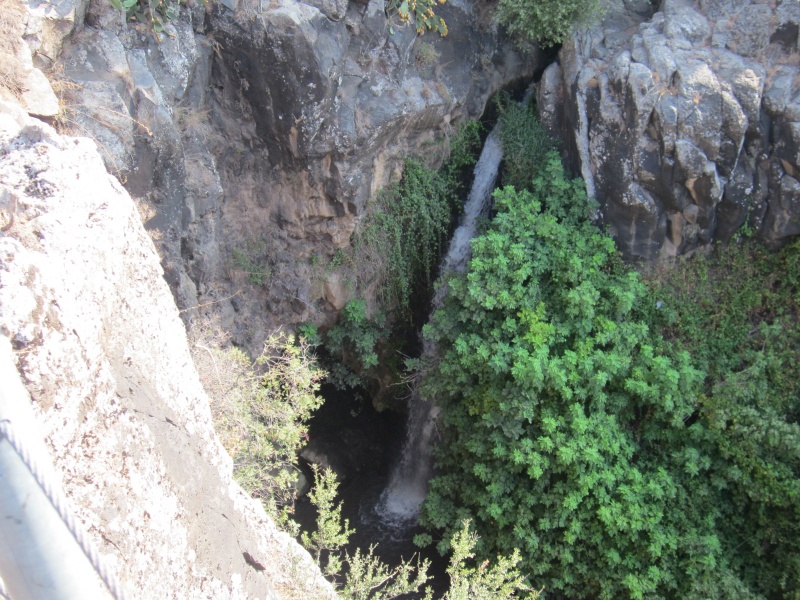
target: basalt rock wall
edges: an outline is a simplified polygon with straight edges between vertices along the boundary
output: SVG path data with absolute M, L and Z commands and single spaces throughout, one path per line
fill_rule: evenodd
M 602 23 L 567 40 L 557 62 L 546 70 L 538 95 L 541 118 L 554 134 L 565 140 L 565 150 L 574 169 L 586 179 L 588 192 L 601 203 L 600 217 L 609 226 L 624 254 L 631 259 L 683 254 L 715 240 L 727 241 L 747 221 L 764 241 L 776 248 L 800 232 L 800 58 L 797 47 L 800 6 L 796 1 L 720 0 L 664 0 L 654 15 L 647 2 L 613 2 Z
M 57 61 L 37 58 L 63 76 L 64 123 L 78 134 L 93 136 L 102 147 L 107 165 L 137 201 L 161 255 L 166 276 L 187 321 L 214 313 L 236 343 L 257 353 L 264 338 L 275 329 L 306 321 L 329 325 L 356 290 L 373 305 L 376 296 L 366 268 L 342 263 L 352 234 L 376 192 L 399 175 L 404 157 L 427 151 L 435 161 L 457 121 L 480 116 L 489 98 L 505 84 L 530 77 L 538 65 L 537 51 L 523 57 L 491 24 L 483 26 L 470 3 L 446 3 L 437 8 L 451 30 L 445 39 L 431 32 L 419 37 L 412 28 L 389 22 L 382 1 L 358 2 L 232 1 L 185 10 L 157 40 L 145 29 L 125 22 L 102 0 L 96 0 L 74 13 L 87 15 L 84 24 L 75 30 Z

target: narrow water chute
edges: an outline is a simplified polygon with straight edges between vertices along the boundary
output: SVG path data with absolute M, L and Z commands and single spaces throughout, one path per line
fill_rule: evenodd
M 388 526 L 403 527 L 416 520 L 427 493 L 431 470 L 431 448 L 437 417 L 440 410 L 433 399 L 422 399 L 415 388 L 409 401 L 409 414 L 406 437 L 400 459 L 396 465 L 376 507 L 377 514 Z M 441 264 L 440 272 L 443 279 L 449 274 L 462 272 L 466 270 L 471 254 L 470 241 L 476 234 L 479 217 L 487 213 L 502 158 L 502 149 L 498 140 L 497 127 L 495 127 L 487 138 L 474 171 L 473 183 L 460 224 L 454 233 L 447 252 Z M 431 313 L 441 306 L 447 293 L 446 284 L 441 284 L 433 299 Z M 432 356 L 436 350 L 426 341 L 423 350 L 423 358 Z

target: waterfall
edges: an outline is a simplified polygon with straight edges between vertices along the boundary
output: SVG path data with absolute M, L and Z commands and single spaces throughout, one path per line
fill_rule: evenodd
M 409 414 L 406 437 L 401 456 L 375 510 L 386 524 L 400 526 L 415 520 L 427 493 L 431 467 L 431 443 L 439 410 L 434 401 L 421 398 L 415 388 L 409 401 Z M 479 217 L 488 210 L 490 197 L 495 185 L 502 154 L 495 127 L 486 139 L 482 152 L 474 170 L 474 179 L 461 222 L 452 237 L 448 251 L 441 264 L 440 271 L 442 279 L 448 274 L 465 271 L 470 257 L 470 241 L 475 235 Z M 446 285 L 442 284 L 437 290 L 432 303 L 432 312 L 442 305 L 446 292 Z M 423 351 L 423 358 L 436 351 L 426 342 Z

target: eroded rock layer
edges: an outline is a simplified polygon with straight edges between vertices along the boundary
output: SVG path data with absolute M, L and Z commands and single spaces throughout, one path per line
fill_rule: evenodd
M 433 33 L 419 36 L 409 26 L 391 28 L 381 0 L 347 3 L 244 0 L 186 10 L 158 40 L 126 23 L 102 1 L 88 5 L 85 27 L 65 45 L 59 64 L 65 78 L 66 121 L 78 134 L 94 136 L 102 147 L 108 167 L 140 203 L 163 260 L 167 278 L 188 320 L 210 309 L 218 313 L 234 341 L 256 353 L 267 334 L 278 327 L 306 321 L 329 324 L 356 289 L 372 303 L 375 295 L 369 281 L 341 270 L 341 250 L 349 248 L 351 235 L 375 193 L 397 177 L 405 157 L 441 146 L 457 121 L 481 115 L 489 97 L 507 83 L 530 77 L 537 65 L 537 54 L 523 57 L 490 25 L 483 26 L 469 3 L 441 4 L 436 10 L 447 20 L 452 34 L 444 39 Z

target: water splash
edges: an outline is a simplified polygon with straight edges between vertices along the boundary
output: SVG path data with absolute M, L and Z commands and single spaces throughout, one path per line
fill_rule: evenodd
M 385 523 L 397 527 L 404 527 L 416 520 L 427 493 L 431 470 L 431 444 L 440 410 L 432 400 L 421 399 L 415 388 L 409 401 L 409 415 L 406 438 L 400 460 L 396 466 L 376 508 L 376 513 Z M 494 188 L 502 156 L 502 151 L 495 126 L 487 138 L 479 159 L 475 167 L 473 185 L 464 208 L 462 219 L 451 240 L 448 251 L 441 264 L 440 272 L 443 279 L 447 274 L 465 271 L 471 255 L 470 241 L 476 234 L 479 217 L 487 213 L 490 205 L 491 192 Z M 447 285 L 441 284 L 432 300 L 432 312 L 441 307 L 447 292 Z M 431 344 L 426 342 L 423 349 L 423 357 L 432 356 L 435 351 Z

